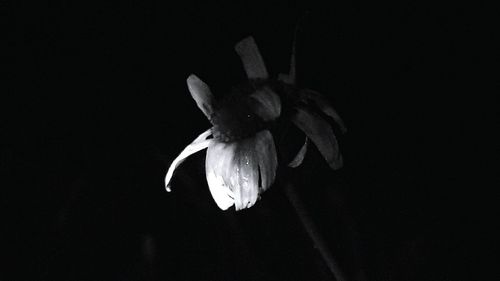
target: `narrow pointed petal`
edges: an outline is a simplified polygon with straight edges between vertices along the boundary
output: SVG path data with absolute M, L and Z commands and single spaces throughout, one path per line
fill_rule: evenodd
M 303 161 L 305 157 L 306 151 L 307 153 L 308 138 L 306 137 L 303 145 L 297 154 L 294 158 L 288 165 L 289 167 L 294 168 L 300 166 Z
M 170 186 L 170 182 L 172 178 L 174 172 L 177 167 L 189 156 L 203 149 L 207 148 L 214 139 L 207 139 L 212 133 L 211 128 L 200 135 L 190 144 L 174 159 L 167 172 L 165 179 L 165 186 L 167 191 L 171 192 Z
M 268 189 L 273 183 L 275 179 L 277 166 L 278 164 L 277 155 L 274 140 L 272 135 L 268 130 L 264 130 L 256 135 L 257 139 L 256 146 L 257 155 L 259 156 L 259 166 L 261 181 L 260 191 L 261 193 Z
M 240 57 L 242 61 L 244 68 L 249 79 L 268 79 L 268 73 L 263 59 L 253 37 L 250 36 L 242 40 L 235 45 L 235 50 Z
M 290 82 L 289 84 L 295 84 L 296 82 L 296 44 L 298 29 L 298 24 L 295 30 L 292 46 L 292 49 L 290 61 L 290 68 L 288 78 Z
M 307 89 L 300 92 L 301 98 L 307 101 L 311 101 L 321 110 L 328 116 L 330 117 L 340 126 L 342 133 L 346 133 L 346 128 L 344 123 L 337 112 L 330 104 L 328 100 L 321 94 L 315 91 Z
M 206 83 L 205 83 L 195 75 L 191 74 L 187 79 L 188 88 L 192 96 L 200 110 L 201 110 L 209 120 L 213 113 L 214 99 L 213 95 L 210 90 L 210 89 Z
M 264 87 L 250 96 L 256 103 L 252 105 L 254 112 L 265 121 L 269 121 L 274 120 L 280 116 L 281 110 L 281 102 L 279 96 L 273 91 L 267 87 Z
M 295 29 L 293 38 L 292 47 L 290 58 L 290 67 L 289 72 L 288 74 L 280 73 L 278 76 L 278 80 L 288 84 L 292 84 L 292 85 L 296 84 L 296 44 L 299 28 L 299 23 L 297 23 L 297 25 Z
M 318 115 L 303 108 L 297 108 L 297 113 L 292 116 L 292 122 L 308 136 L 311 139 L 327 162 L 332 169 L 337 169 L 341 168 L 343 164 L 342 157 L 340 153 L 337 140 L 330 125 Z
M 224 143 L 215 141 L 208 147 L 205 166 L 206 170 L 207 182 L 212 196 L 218 207 L 223 210 L 226 210 L 234 204 L 234 199 L 236 195 L 231 188 L 234 184 L 231 180 L 231 176 L 233 173 L 235 165 L 234 160 L 236 147 L 236 143 Z

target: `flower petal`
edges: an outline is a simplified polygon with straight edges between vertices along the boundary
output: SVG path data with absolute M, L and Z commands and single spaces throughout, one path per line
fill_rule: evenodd
M 328 123 L 319 116 L 313 112 L 311 112 L 304 108 L 297 108 L 297 113 L 292 116 L 292 122 L 308 136 L 311 139 L 327 162 L 332 169 L 338 169 L 342 167 L 343 163 L 342 157 L 339 151 L 338 143 L 332 129 Z
M 281 102 L 279 96 L 273 91 L 269 87 L 265 87 L 258 90 L 250 96 L 256 102 L 253 106 L 254 112 L 265 121 L 270 121 L 275 119 L 279 117 L 281 112 Z
M 297 154 L 294 158 L 288 165 L 289 167 L 294 168 L 298 167 L 302 163 L 306 153 L 307 152 L 308 138 L 306 137 L 303 145 Z
M 207 179 L 210 191 L 219 208 L 226 210 L 234 204 L 236 211 L 252 207 L 259 198 L 259 194 L 268 188 L 274 182 L 277 165 L 277 158 L 273 138 L 269 131 L 265 130 L 258 133 L 253 137 L 235 142 L 228 143 L 218 142 L 214 141 L 208 148 L 206 162 L 206 167 Z
M 205 83 L 195 75 L 191 74 L 187 79 L 188 88 L 192 96 L 200 110 L 204 113 L 207 118 L 210 119 L 210 117 L 213 113 L 214 98 L 207 84 Z
M 309 89 L 305 89 L 300 92 L 300 94 L 301 98 L 306 100 L 307 101 L 312 101 L 319 109 L 323 111 L 323 113 L 329 116 L 340 126 L 342 133 L 346 133 L 346 128 L 344 123 L 337 112 L 336 111 L 329 103 L 329 102 L 323 95 L 318 92 Z
M 242 209 L 249 208 L 255 204 L 259 195 L 259 168 L 258 155 L 255 149 L 256 143 L 256 139 L 254 137 L 241 141 L 238 145 L 236 157 L 236 169 L 234 174 L 232 175 L 236 177 L 235 183 L 237 184 L 232 188 L 235 195 L 235 207 L 237 211 Z
M 277 167 L 277 156 L 273 138 L 270 132 L 266 130 L 258 133 L 253 137 L 238 142 L 237 147 L 237 151 L 235 159 L 236 168 L 228 182 L 235 183 L 231 188 L 234 193 L 235 207 L 236 211 L 252 207 L 259 198 L 259 195 L 270 187 L 274 181 Z
M 257 141 L 255 146 L 256 152 L 259 157 L 259 168 L 261 180 L 260 191 L 261 193 L 268 189 L 273 183 L 275 179 L 277 166 L 278 164 L 277 155 L 274 140 L 272 134 L 267 130 L 265 130 L 260 132 L 256 135 Z
M 190 144 L 174 159 L 167 172 L 165 179 L 165 186 L 167 191 L 170 192 L 171 190 L 169 185 L 175 170 L 187 157 L 203 149 L 208 147 L 213 140 L 214 139 L 207 139 L 211 134 L 213 130 L 209 129 L 200 135 Z
M 294 34 L 292 46 L 292 49 L 290 57 L 290 66 L 289 73 L 287 74 L 280 73 L 278 76 L 278 80 L 288 84 L 290 84 L 294 85 L 296 82 L 296 43 L 298 31 L 298 23 L 297 25 Z
M 249 79 L 268 79 L 268 73 L 263 59 L 253 37 L 250 36 L 242 40 L 235 45 L 235 50 L 240 57 L 242 61 L 244 68 Z
M 236 143 L 226 143 L 215 141 L 208 147 L 206 158 L 206 173 L 208 186 L 212 196 L 218 207 L 223 210 L 226 210 L 233 205 L 235 196 L 230 187 L 234 184 L 230 181 L 235 165 L 233 160 L 235 155 Z

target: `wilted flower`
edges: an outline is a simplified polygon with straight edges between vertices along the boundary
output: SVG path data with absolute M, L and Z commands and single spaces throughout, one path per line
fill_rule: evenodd
M 339 123 L 344 131 L 344 126 L 339 116 L 320 94 L 311 90 L 300 90 L 295 85 L 295 59 L 292 53 L 290 74 L 281 74 L 277 81 L 272 81 L 269 77 L 262 57 L 253 38 L 249 37 L 236 44 L 235 49 L 240 57 L 249 80 L 248 84 L 220 100 L 216 100 L 207 85 L 195 75 L 190 75 L 187 80 L 189 91 L 200 109 L 213 125 L 185 148 L 170 166 L 165 179 L 166 189 L 170 191 L 170 184 L 175 168 L 189 156 L 208 147 L 205 167 L 209 189 L 218 207 L 225 210 L 234 205 L 236 210 L 248 208 L 254 205 L 262 193 L 272 185 L 275 179 L 278 160 L 274 140 L 269 128 L 271 123 L 282 116 L 282 98 L 293 112 L 287 115 L 294 124 L 306 134 L 305 143 L 289 165 L 291 167 L 296 167 L 301 164 L 306 152 L 309 138 L 313 142 L 331 167 L 335 169 L 342 167 L 342 158 L 339 152 L 337 141 L 330 125 L 312 109 L 316 107 Z

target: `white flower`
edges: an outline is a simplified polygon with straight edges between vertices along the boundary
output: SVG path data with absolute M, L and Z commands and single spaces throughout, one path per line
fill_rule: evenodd
M 237 211 L 253 206 L 260 197 L 260 195 L 272 185 L 275 179 L 278 162 L 274 140 L 268 125 L 282 116 L 282 101 L 280 97 L 290 100 L 294 111 L 290 116 L 291 121 L 306 134 L 305 143 L 295 157 L 288 165 L 295 168 L 301 164 L 305 156 L 310 138 L 333 170 L 342 167 L 342 157 L 339 151 L 337 141 L 330 125 L 312 109 L 316 107 L 339 124 L 343 130 L 345 129 L 339 116 L 320 94 L 311 90 L 299 90 L 295 84 L 295 65 L 294 50 L 292 54 L 290 73 L 286 75 L 282 74 L 277 81 L 270 81 L 263 59 L 252 36 L 237 43 L 235 49 L 240 57 L 249 80 L 248 85 L 219 101 L 215 99 L 207 85 L 195 75 L 190 75 L 187 80 L 188 88 L 197 105 L 213 125 L 190 144 L 176 157 L 169 168 L 165 178 L 166 189 L 170 192 L 170 183 L 175 169 L 189 156 L 207 147 L 206 164 L 206 177 L 211 194 L 220 209 L 225 210 L 234 205 Z
M 252 83 L 248 90 L 229 97 L 219 102 L 215 100 L 208 86 L 195 75 L 191 75 L 187 80 L 189 90 L 197 105 L 211 122 L 214 126 L 203 133 L 184 149 L 171 165 L 165 179 L 167 190 L 171 190 L 169 186 L 175 168 L 190 155 L 208 147 L 206 158 L 206 176 L 210 192 L 218 207 L 225 210 L 234 205 L 236 210 L 241 210 L 253 206 L 262 192 L 269 188 L 274 181 L 277 167 L 277 157 L 273 138 L 265 124 L 279 118 L 281 111 L 281 103 L 278 95 L 266 85 L 256 85 L 258 81 L 267 79 L 268 75 L 262 58 L 253 39 L 249 37 L 236 45 L 236 50 L 241 58 L 249 79 Z

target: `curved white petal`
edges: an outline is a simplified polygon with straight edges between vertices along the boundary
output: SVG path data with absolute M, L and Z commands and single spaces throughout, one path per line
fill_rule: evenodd
M 275 179 L 277 166 L 278 164 L 277 155 L 274 140 L 272 134 L 267 130 L 259 132 L 256 136 L 257 140 L 255 147 L 259 158 L 259 169 L 260 173 L 261 181 L 260 191 L 261 193 L 268 189 L 273 183 Z
M 268 79 L 268 73 L 263 59 L 253 37 L 250 36 L 242 40 L 235 45 L 235 50 L 242 60 L 243 66 L 249 79 Z
M 250 96 L 256 102 L 253 106 L 254 112 L 265 121 L 270 121 L 275 119 L 279 117 L 281 112 L 281 101 L 278 95 L 268 87 L 263 88 L 258 90 Z
M 171 192 L 169 184 L 172 178 L 174 172 L 178 165 L 179 165 L 189 156 L 203 149 L 208 147 L 213 140 L 214 139 L 207 139 L 211 134 L 213 130 L 209 129 L 200 135 L 190 144 L 174 159 L 167 172 L 165 179 L 165 186 L 167 191 Z
M 346 128 L 343 121 L 335 109 L 331 106 L 329 102 L 323 95 L 318 92 L 309 89 L 305 89 L 300 92 L 301 98 L 306 100 L 312 101 L 319 109 L 323 111 L 323 113 L 332 118 L 340 127 L 342 133 L 346 133 Z
M 205 83 L 195 75 L 191 74 L 187 79 L 188 88 L 191 94 L 197 105 L 207 118 L 210 119 L 210 117 L 213 113 L 214 98 L 207 84 Z
M 292 122 L 308 136 L 311 139 L 327 162 L 332 169 L 338 169 L 342 167 L 343 163 L 342 157 L 340 153 L 337 140 L 330 125 L 318 115 L 303 108 L 297 108 L 297 113 L 292 116 Z
M 294 168 L 300 166 L 304 159 L 307 151 L 308 139 L 309 138 L 305 137 L 305 141 L 303 145 L 297 154 L 294 158 L 288 165 L 289 167 Z
M 259 194 L 267 189 L 274 182 L 277 165 L 277 158 L 273 138 L 268 130 L 257 133 L 255 136 L 237 142 L 225 143 L 214 141 L 209 147 L 207 151 L 206 167 L 207 179 L 210 191 L 219 208 L 226 210 L 234 204 L 237 211 L 252 207 L 259 198 Z
M 277 165 L 277 157 L 273 139 L 271 134 L 268 130 L 264 130 L 257 133 L 245 143 L 241 144 L 240 157 L 240 171 L 243 171 L 242 175 L 247 178 L 239 178 L 248 181 L 248 186 L 240 186 L 241 190 L 242 206 L 248 208 L 254 205 L 259 198 L 259 194 L 263 192 L 273 183 Z
M 254 136 L 238 142 L 235 157 L 236 171 L 230 176 L 236 179 L 228 181 L 237 183 L 231 187 L 235 196 L 235 206 L 236 210 L 240 210 L 252 207 L 259 198 L 260 194 L 269 188 L 274 181 L 277 167 L 277 157 L 273 137 L 269 131 L 265 130 L 258 133 Z
M 259 172 L 258 159 L 259 155 L 257 155 L 255 148 L 255 138 L 250 138 L 239 143 L 235 160 L 236 168 L 235 173 L 230 176 L 235 177 L 235 184 L 232 188 L 235 195 L 235 208 L 238 210 L 249 208 L 255 204 L 258 198 L 259 192 Z
M 216 175 L 214 171 L 207 171 L 206 176 L 210 191 L 214 200 L 219 208 L 223 210 L 226 210 L 231 207 L 234 203 L 234 195 L 232 191 L 226 186 L 223 179 L 221 175 Z
M 208 186 L 212 196 L 218 207 L 223 210 L 226 210 L 233 205 L 235 196 L 231 188 L 234 183 L 230 181 L 235 164 L 233 160 L 235 155 L 236 143 L 226 143 L 215 141 L 208 147 L 205 166 Z

